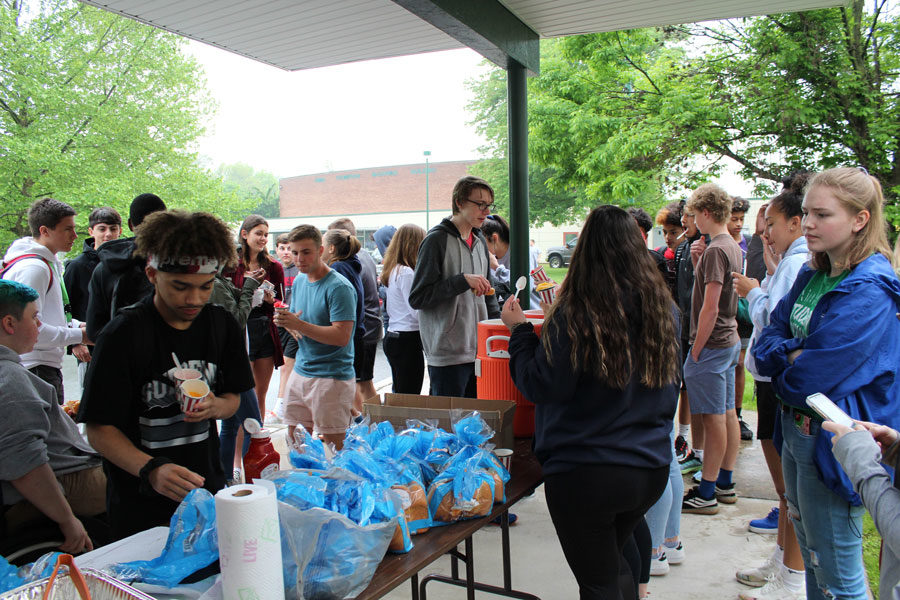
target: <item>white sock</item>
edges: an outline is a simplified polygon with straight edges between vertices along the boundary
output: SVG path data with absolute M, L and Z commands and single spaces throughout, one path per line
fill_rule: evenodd
M 805 571 L 797 571 L 789 568 L 782 564 L 781 573 L 782 580 L 786 588 L 793 592 L 799 592 L 803 590 L 805 586 Z
M 772 560 L 776 563 L 774 564 L 779 564 L 783 565 L 784 551 L 784 547 L 776 545 L 776 547 L 772 555 Z
M 703 458 L 703 450 L 694 448 L 693 451 L 697 458 L 702 462 Z
M 686 439 L 688 438 L 690 430 L 690 425 L 679 424 L 678 427 L 678 435 Z

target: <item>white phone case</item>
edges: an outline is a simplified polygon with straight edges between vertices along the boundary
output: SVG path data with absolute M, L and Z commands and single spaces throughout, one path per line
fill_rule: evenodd
M 855 424 L 854 420 L 842 410 L 824 394 L 816 393 L 807 397 L 806 402 L 812 409 L 824 419 L 828 420 L 853 428 Z

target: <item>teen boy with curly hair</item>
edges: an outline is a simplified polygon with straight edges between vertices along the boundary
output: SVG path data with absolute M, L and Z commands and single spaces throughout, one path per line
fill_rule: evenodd
M 732 273 L 741 271 L 742 252 L 727 230 L 732 208 L 732 198 L 721 188 L 713 184 L 705 184 L 694 190 L 685 208 L 694 214 L 698 231 L 711 237 L 708 246 L 703 238 L 691 245 L 691 257 L 695 264 L 690 341 L 691 349 L 684 363 L 684 378 L 690 398 L 690 407 L 692 414 L 701 416 L 704 432 L 704 454 L 701 483 L 685 495 L 682 512 L 714 515 L 718 510 L 718 501 L 731 504 L 737 501 L 732 475 L 740 443 L 740 431 L 735 410 L 734 370 L 740 351 L 740 339 L 736 330 L 737 296 L 733 288 Z
M 79 420 L 86 423 L 89 442 L 103 456 L 108 478 L 107 508 L 115 537 L 123 537 L 153 526 L 166 524 L 186 493 L 201 486 L 213 493 L 225 486 L 226 478 L 219 455 L 216 420 L 230 417 L 239 406 L 239 394 L 254 386 L 243 335 L 235 319 L 220 306 L 208 304 L 217 272 L 236 261 L 232 234 L 223 222 L 209 213 L 157 212 L 146 218 L 136 235 L 136 254 L 146 259 L 146 276 L 155 288 L 154 295 L 124 310 L 107 325 L 95 351 L 85 385 Z M 183 412 L 176 393 L 174 354 L 180 366 L 198 370 L 211 391 L 190 413 Z

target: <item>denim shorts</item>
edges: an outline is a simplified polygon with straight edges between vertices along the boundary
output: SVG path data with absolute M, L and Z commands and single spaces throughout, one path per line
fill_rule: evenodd
M 684 364 L 684 378 L 687 388 L 691 414 L 722 414 L 735 408 L 735 370 L 741 349 L 740 343 L 728 348 L 712 348 L 706 347 L 701 351 L 699 360 L 695 361 L 689 352 Z

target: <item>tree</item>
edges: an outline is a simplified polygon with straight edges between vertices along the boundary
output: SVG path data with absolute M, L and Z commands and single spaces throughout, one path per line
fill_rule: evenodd
M 233 213 L 232 217 L 236 220 L 241 220 L 248 214 L 258 214 L 267 218 L 280 218 L 280 189 L 278 177 L 266 171 L 256 171 L 249 165 L 241 163 L 227 165 L 222 165 L 217 169 L 216 173 L 222 180 L 226 191 L 233 194 L 242 201 L 244 205 L 251 207 L 248 211 L 241 213 Z
M 547 186 L 573 191 L 581 187 L 592 201 L 653 205 L 715 176 L 728 164 L 756 183 L 756 194 L 771 193 L 784 175 L 797 168 L 820 169 L 847 164 L 864 166 L 882 182 L 889 200 L 889 216 L 900 223 L 896 202 L 900 193 L 900 95 L 897 88 L 900 53 L 897 18 L 890 12 L 887 0 L 876 0 L 867 13 L 861 0 L 855 0 L 846 7 L 703 24 L 587 35 L 542 42 L 541 75 L 530 82 L 529 114 L 530 158 L 537 166 L 554 170 Z M 501 134 L 487 125 L 495 117 L 480 100 L 491 96 L 491 83 L 484 79 L 475 84 L 475 120 L 489 137 Z M 501 148 L 499 136 L 491 142 Z
M 0 246 L 28 232 L 26 217 L 28 206 L 37 198 L 51 196 L 71 204 L 79 213 L 76 221 L 83 225 L 91 208 L 107 204 L 125 212 L 132 198 L 142 192 L 156 192 L 170 207 L 215 211 L 241 203 L 237 198 L 224 192 L 220 181 L 198 166 L 194 145 L 214 107 L 204 87 L 203 74 L 195 61 L 182 53 L 182 38 L 77 2 L 65 0 L 22 1 L 0 0 L 0 225 Z
M 478 116 L 473 123 L 480 134 L 487 140 L 487 144 L 479 150 L 483 153 L 494 158 L 484 159 L 472 167 L 471 172 L 489 182 L 494 190 L 497 212 L 508 217 L 510 212 L 509 199 L 509 178 L 507 154 L 507 110 L 505 73 L 501 70 L 493 69 L 487 77 L 479 81 L 469 81 L 468 85 L 475 93 L 467 108 Z M 581 190 L 568 190 L 561 186 L 555 187 L 547 183 L 556 179 L 557 173 L 555 169 L 543 167 L 533 162 L 529 163 L 529 218 L 535 226 L 547 222 L 557 225 L 584 219 L 590 206 Z

